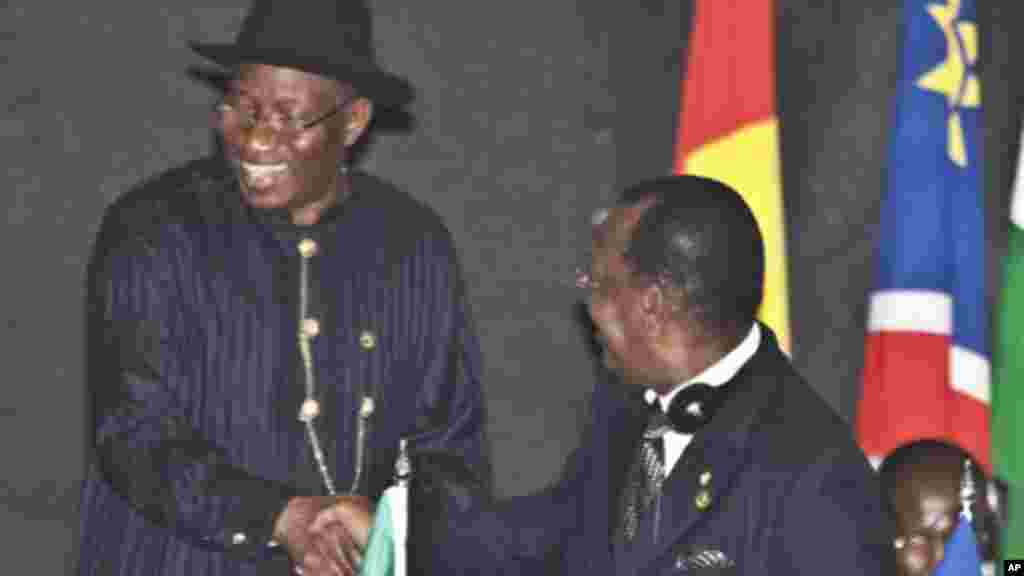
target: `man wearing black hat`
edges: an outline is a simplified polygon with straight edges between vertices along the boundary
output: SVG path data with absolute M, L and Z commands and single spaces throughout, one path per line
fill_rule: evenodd
M 352 536 L 335 524 L 313 534 L 308 529 L 323 512 L 365 514 L 390 479 L 400 437 L 415 447 L 453 451 L 481 470 L 487 470 L 477 343 L 450 234 L 436 213 L 383 181 L 349 169 L 349 151 L 367 129 L 374 107 L 402 106 L 413 96 L 410 86 L 373 63 L 369 10 L 357 0 L 296 2 L 255 0 L 234 45 L 196 45 L 193 49 L 231 72 L 230 82 L 213 115 L 224 157 L 200 159 L 164 174 L 118 200 L 106 212 L 90 268 L 90 352 L 95 450 L 83 491 L 80 575 L 188 575 L 285 574 L 294 568 L 310 575 L 351 571 L 358 555 Z

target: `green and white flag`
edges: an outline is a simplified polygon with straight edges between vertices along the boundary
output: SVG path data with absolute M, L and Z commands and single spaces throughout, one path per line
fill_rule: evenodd
M 1011 205 L 1011 220 L 1004 266 L 1004 275 L 997 320 L 998 329 L 994 361 L 994 368 L 991 433 L 994 475 L 1007 483 L 1009 488 L 1008 509 L 1008 525 L 1003 537 L 1003 558 L 1024 558 L 1024 453 L 1024 348 L 1024 146 L 1021 146 Z
M 406 576 L 406 552 L 408 487 L 401 485 L 393 485 L 385 490 L 378 503 L 373 524 L 370 530 L 367 545 L 360 568 L 360 576 Z

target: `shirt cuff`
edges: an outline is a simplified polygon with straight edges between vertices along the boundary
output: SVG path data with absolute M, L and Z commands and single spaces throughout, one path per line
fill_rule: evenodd
M 283 551 L 283 547 L 273 540 L 273 531 L 276 520 L 287 504 L 289 500 L 297 496 L 297 492 L 289 486 L 269 481 L 261 481 L 252 490 L 240 495 L 234 508 L 225 514 L 222 535 L 225 547 L 230 553 L 250 557 L 266 557 Z

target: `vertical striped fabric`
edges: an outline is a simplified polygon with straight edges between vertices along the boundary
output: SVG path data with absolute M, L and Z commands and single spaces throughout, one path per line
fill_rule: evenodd
M 104 319 L 92 326 L 91 337 L 108 341 L 112 325 L 125 327 L 107 350 L 112 365 L 107 378 L 94 382 L 97 458 L 84 485 L 79 574 L 111 576 L 223 576 L 289 573 L 281 551 L 264 560 L 272 522 L 288 493 L 311 495 L 325 492 L 297 413 L 305 397 L 297 350 L 300 240 L 311 237 L 319 247 L 311 261 L 309 314 L 319 322 L 311 348 L 321 414 L 316 420 L 330 471 L 340 489 L 347 492 L 354 476 L 355 416 L 365 393 L 375 399 L 362 492 L 374 500 L 390 482 L 400 437 L 415 435 L 419 446 L 451 450 L 473 466 L 484 466 L 478 344 L 471 330 L 453 245 L 445 227 L 432 211 L 381 181 L 362 174 L 353 175 L 353 195 L 315 226 L 299 229 L 241 207 L 237 189 L 216 162 L 205 159 L 165 176 L 118 203 L 105 219 L 97 283 Z

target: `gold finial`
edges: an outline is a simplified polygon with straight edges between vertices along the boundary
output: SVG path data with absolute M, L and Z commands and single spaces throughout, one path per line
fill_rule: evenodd
M 399 453 L 396 459 L 394 472 L 396 480 L 400 485 L 407 483 L 412 472 L 411 467 L 411 461 L 408 454 L 407 445 L 407 439 L 401 437 L 399 444 Z
M 300 255 L 304 258 L 310 258 L 316 254 L 318 247 L 315 241 L 309 238 L 305 238 L 299 242 L 298 247 Z

